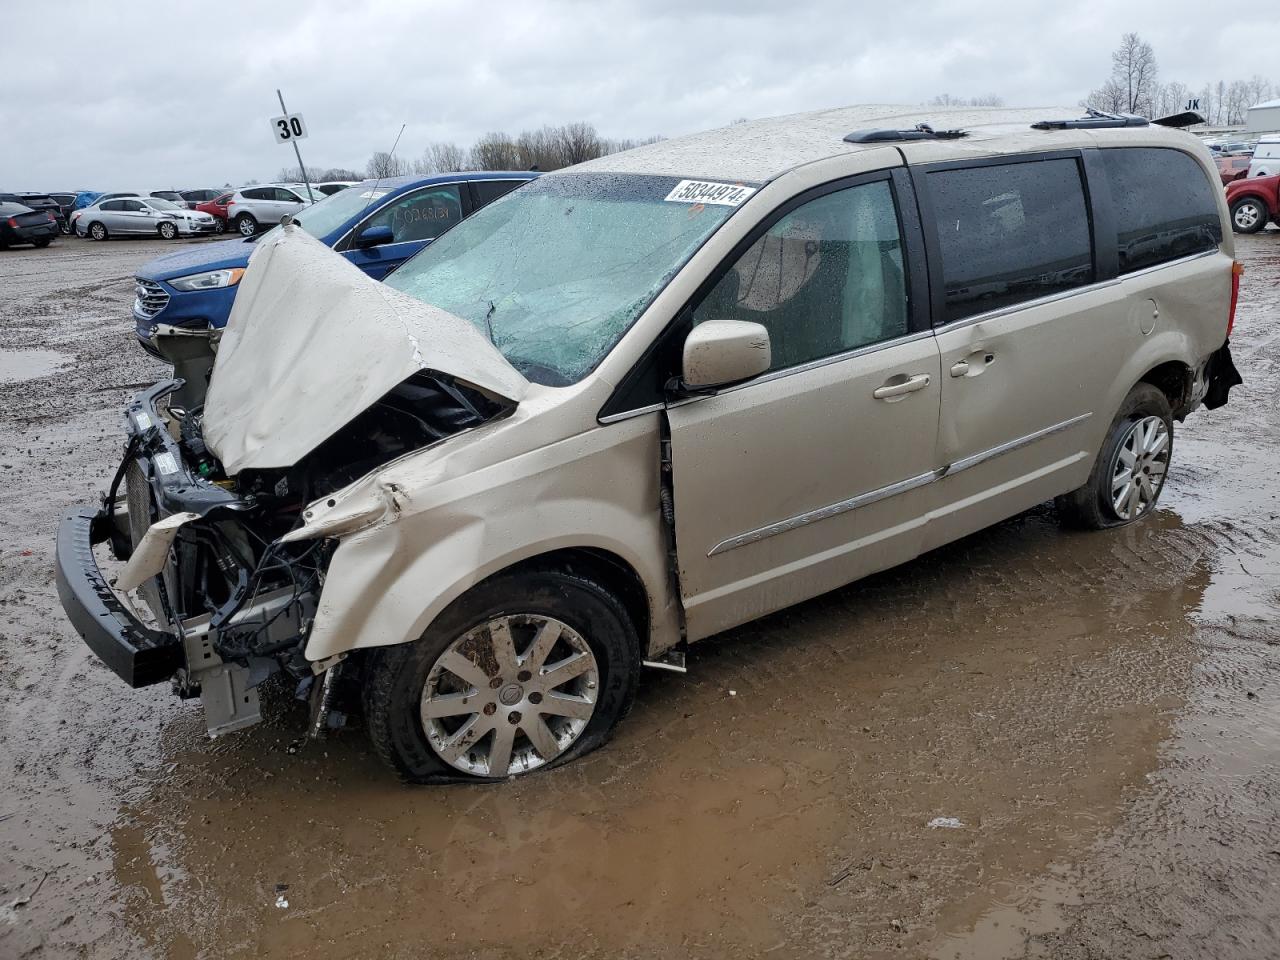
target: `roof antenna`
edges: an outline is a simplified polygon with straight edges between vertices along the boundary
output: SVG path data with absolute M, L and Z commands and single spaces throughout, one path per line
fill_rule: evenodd
M 378 177 L 375 180 L 374 186 L 370 192 L 369 201 L 361 214 L 362 219 L 377 198 L 377 189 L 383 176 L 380 170 Z M 400 130 L 395 139 L 389 155 L 389 160 L 394 160 L 395 152 L 406 125 L 402 123 Z

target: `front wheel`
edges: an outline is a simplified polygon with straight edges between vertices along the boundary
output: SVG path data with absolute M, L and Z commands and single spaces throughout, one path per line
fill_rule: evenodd
M 631 620 L 619 600 L 595 582 L 561 571 L 546 570 L 496 576 L 478 585 L 449 606 L 416 642 L 374 651 L 364 685 L 364 707 L 369 734 L 377 753 L 406 781 L 416 783 L 501 779 L 569 761 L 603 744 L 633 701 L 640 663 L 639 640 Z
M 257 231 L 258 227 L 256 220 L 250 214 L 242 214 L 237 216 L 235 222 L 237 231 L 243 236 L 248 237 L 255 235 Z
M 178 231 L 174 223 L 165 221 L 158 225 L 158 230 L 159 236 L 165 240 L 172 240 L 176 238 Z
M 1055 500 L 1060 517 L 1066 525 L 1085 529 L 1102 529 L 1127 524 L 1143 518 L 1152 511 L 1162 491 L 1172 455 L 1174 426 L 1169 401 L 1162 391 L 1150 384 L 1140 382 L 1128 395 L 1114 421 L 1086 484 Z
M 1257 232 L 1263 229 L 1268 219 L 1268 212 L 1262 201 L 1255 198 L 1245 198 L 1234 204 L 1231 209 L 1231 217 L 1232 227 L 1235 232 L 1248 234 Z

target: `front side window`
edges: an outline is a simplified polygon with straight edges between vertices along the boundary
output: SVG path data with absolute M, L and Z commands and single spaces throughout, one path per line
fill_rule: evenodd
M 739 320 L 760 323 L 770 332 L 772 369 L 781 369 L 904 335 L 908 332 L 907 290 L 901 238 L 893 195 L 888 181 L 878 181 L 828 193 L 797 207 L 777 221 L 733 264 L 694 311 L 694 324 L 710 320 Z
M 274 192 L 276 201 L 292 203 L 297 203 L 304 202 L 300 196 L 289 190 L 281 188 L 276 188 Z
M 394 243 L 433 239 L 461 220 L 463 215 L 460 188 L 456 185 L 442 185 L 410 193 L 389 204 L 367 220 L 356 232 L 374 226 L 387 226 L 391 228 Z
M 1056 159 L 937 170 L 927 174 L 942 262 L 945 302 L 942 324 L 1064 291 L 1093 282 L 1090 224 L 1079 165 L 1075 159 Z
M 1117 220 L 1120 272 L 1124 274 L 1197 253 L 1216 249 L 1222 241 L 1221 222 L 1214 194 L 1203 169 L 1190 155 L 1168 148 L 1108 148 L 1101 151 Z
M 670 279 L 737 207 L 720 203 L 693 203 L 670 199 L 681 179 L 675 177 L 577 173 L 542 177 L 482 208 L 418 253 L 388 278 L 386 284 L 467 320 L 488 337 L 516 369 L 533 382 L 557 387 L 579 381 L 608 353 Z

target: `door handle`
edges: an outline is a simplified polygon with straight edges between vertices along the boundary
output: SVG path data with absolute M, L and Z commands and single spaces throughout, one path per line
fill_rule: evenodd
M 884 400 L 890 400 L 926 388 L 932 380 L 928 374 L 919 374 L 897 383 L 887 383 L 873 391 L 873 398 Z
M 987 366 L 995 361 L 995 353 L 985 349 L 980 349 L 974 351 L 964 358 L 954 363 L 949 369 L 951 378 L 972 377 L 980 375 L 985 371 Z

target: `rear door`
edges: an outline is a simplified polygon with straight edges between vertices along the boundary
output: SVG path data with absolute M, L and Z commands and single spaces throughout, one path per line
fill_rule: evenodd
M 909 183 L 902 171 L 881 171 L 808 192 L 777 210 L 730 256 L 706 293 L 692 305 L 692 324 L 714 319 L 748 320 L 764 325 L 770 332 L 773 363 L 769 371 L 745 383 L 669 405 L 668 412 L 679 580 L 689 639 L 697 639 L 802 600 L 915 556 L 921 548 L 928 504 L 926 489 L 933 482 L 940 394 L 938 353 L 920 294 L 918 229 Z
M 1103 408 L 1139 328 L 1126 322 L 1124 300 L 1115 284 L 1099 283 L 1082 152 L 1070 152 L 928 165 L 913 170 L 921 202 L 932 273 L 934 323 L 941 357 L 942 405 L 939 433 L 939 460 L 948 470 L 934 491 L 938 506 L 926 540 L 929 547 L 948 542 L 1080 485 L 1087 477 L 1096 453 L 1097 424 L 1114 412 Z
M 470 213 L 470 201 L 463 183 L 433 184 L 408 192 L 387 203 L 362 220 L 342 238 L 336 248 L 350 261 L 372 277 L 379 280 L 429 243 L 434 238 Z M 368 247 L 360 247 L 360 234 L 369 227 L 385 226 L 391 229 L 393 238 L 391 243 Z

